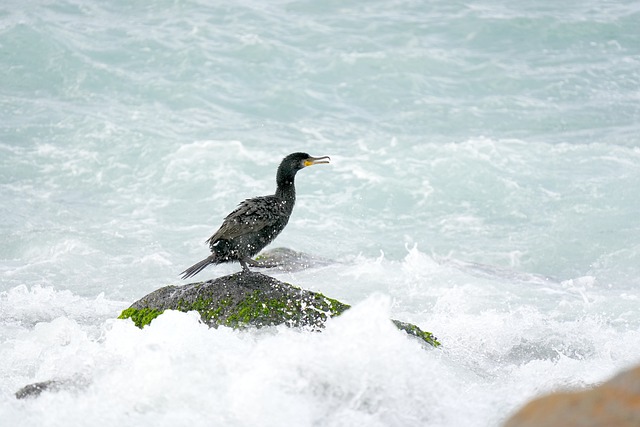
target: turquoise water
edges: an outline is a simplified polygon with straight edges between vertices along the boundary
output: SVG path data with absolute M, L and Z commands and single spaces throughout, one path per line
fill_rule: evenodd
M 640 360 L 640 224 L 640 7 L 634 2 L 539 2 L 527 6 L 504 1 L 460 2 L 243 1 L 220 5 L 197 1 L 94 2 L 10 2 L 0 9 L 0 350 L 0 418 L 14 425 L 120 425 L 124 422 L 203 425 L 363 425 L 496 426 L 528 399 L 547 391 L 596 383 Z M 294 150 L 332 156 L 332 164 L 305 169 L 297 177 L 298 201 L 289 225 L 273 244 L 336 260 L 335 264 L 294 273 L 274 271 L 268 274 L 354 304 L 354 313 L 329 324 L 326 333 L 309 335 L 279 328 L 255 332 L 206 329 L 188 314 L 172 313 L 143 331 L 115 318 L 128 304 L 162 285 L 180 283 L 178 273 L 207 254 L 206 239 L 241 199 L 273 192 L 279 159 Z M 89 387 L 16 402 L 12 393 L 27 383 L 71 376 Z M 426 350 L 386 325 L 389 315 L 411 321 L 436 334 L 444 344 L 441 350 Z M 206 269 L 198 280 L 238 271 L 238 264 Z

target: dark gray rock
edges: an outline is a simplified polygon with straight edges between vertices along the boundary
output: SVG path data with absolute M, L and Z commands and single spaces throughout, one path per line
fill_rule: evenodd
M 48 381 L 40 382 L 28 385 L 22 388 L 15 393 L 16 399 L 22 399 L 30 397 L 36 397 L 40 395 L 43 391 L 47 390 L 52 391 L 58 391 L 63 384 L 61 381 L 53 380 Z
M 131 318 L 138 327 L 148 324 L 165 310 L 198 311 L 203 322 L 212 327 L 221 325 L 239 328 L 252 326 L 259 327 L 283 324 L 292 327 L 306 327 L 312 329 L 320 329 L 328 318 L 338 315 L 350 306 L 321 294 L 301 289 L 258 272 L 240 272 L 212 280 L 180 286 L 168 286 L 157 290 L 137 301 L 128 309 L 124 310 L 119 318 Z
M 34 398 L 39 396 L 43 391 L 52 392 L 57 392 L 63 390 L 71 391 L 76 390 L 82 390 L 89 386 L 90 382 L 87 378 L 77 375 L 71 378 L 50 380 L 31 384 L 22 388 L 15 393 L 16 399 Z
M 288 248 L 280 247 L 261 252 L 255 259 L 261 265 L 286 271 L 298 271 L 313 267 L 319 267 L 335 263 L 335 261 L 301 252 L 298 252 Z

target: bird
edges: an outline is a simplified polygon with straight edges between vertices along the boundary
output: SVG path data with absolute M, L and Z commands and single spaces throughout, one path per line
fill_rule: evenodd
M 237 261 L 241 264 L 242 272 L 250 272 L 249 265 L 253 267 L 265 266 L 252 259 L 257 253 L 274 240 L 287 225 L 295 203 L 296 195 L 294 182 L 297 172 L 306 167 L 313 165 L 330 163 L 330 156 L 313 157 L 306 153 L 297 152 L 285 156 L 277 169 L 276 178 L 277 189 L 274 194 L 247 199 L 240 203 L 237 208 L 225 217 L 220 227 L 206 242 L 210 247 L 211 255 L 186 269 L 180 274 L 183 280 L 194 276 L 210 265 Z

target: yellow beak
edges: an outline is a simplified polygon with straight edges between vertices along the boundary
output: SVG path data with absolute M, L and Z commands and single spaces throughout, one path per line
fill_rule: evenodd
M 324 156 L 320 157 L 310 157 L 304 160 L 304 165 L 305 167 L 317 164 L 325 164 L 330 163 L 330 157 L 328 156 Z

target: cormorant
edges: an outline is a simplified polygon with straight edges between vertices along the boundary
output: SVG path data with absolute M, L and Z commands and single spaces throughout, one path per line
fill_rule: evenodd
M 297 172 L 305 167 L 317 164 L 329 163 L 330 158 L 326 156 L 320 157 L 312 157 L 306 153 L 297 152 L 284 157 L 277 170 L 276 179 L 277 186 L 275 194 L 247 199 L 243 202 L 223 220 L 221 227 L 206 241 L 210 247 L 212 254 L 208 257 L 188 268 L 181 273 L 183 279 L 193 276 L 209 265 L 237 261 L 241 264 L 243 271 L 249 271 L 248 266 L 261 266 L 252 258 L 274 239 L 284 228 L 287 224 L 295 203 L 295 193 L 294 180 Z

